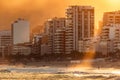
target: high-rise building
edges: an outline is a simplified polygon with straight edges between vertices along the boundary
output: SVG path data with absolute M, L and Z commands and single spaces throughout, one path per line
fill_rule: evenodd
M 79 49 L 79 41 L 83 40 L 84 39 L 91 39 L 89 38 L 94 37 L 94 7 L 88 6 L 71 6 L 67 8 L 67 13 L 66 11 L 67 17 L 67 24 L 66 22 L 67 26 L 65 26 L 70 28 L 67 28 L 71 30 L 72 28 L 72 31 L 70 31 L 70 35 L 69 36 L 71 36 L 71 39 L 69 38 L 70 41 L 74 40 L 73 41 L 73 45 L 69 46 L 71 45 L 69 43 L 67 44 L 69 48 L 70 46 L 71 48 L 71 50 L 73 46 L 73 50 L 74 50 L 78 51 Z M 73 33 L 72 36 L 71 35 L 71 33 Z M 68 30 L 67 32 L 69 32 Z
M 115 11 L 111 12 L 105 12 L 103 18 L 103 26 L 104 26 L 112 24 L 120 24 L 120 11 Z
M 23 19 L 19 19 L 13 23 L 12 26 L 12 32 L 13 44 L 25 43 L 30 41 L 30 27 L 29 22 Z
M 67 26 L 66 25 L 66 19 L 64 18 L 58 18 L 54 17 L 56 18 L 50 19 L 49 20 L 45 22 L 45 34 L 49 35 L 48 36 L 48 42 L 49 50 L 49 54 L 55 53 L 54 48 L 55 50 L 55 34 L 57 29 L 60 28 Z

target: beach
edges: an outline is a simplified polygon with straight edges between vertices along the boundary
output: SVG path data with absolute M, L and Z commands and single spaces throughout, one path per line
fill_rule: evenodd
M 26 64 L 6 65 L 1 65 L 0 68 L 0 80 L 120 80 L 120 66 L 119 60 L 114 62 L 108 61 L 110 60 L 100 59 L 96 59 L 98 60 L 94 60 L 74 61 L 69 61 L 71 62 L 65 61 L 59 61 L 43 62 L 31 62 Z M 82 63 L 84 62 L 85 64 Z M 91 66 L 90 64 L 91 62 Z M 89 65 L 86 65 L 87 64 Z

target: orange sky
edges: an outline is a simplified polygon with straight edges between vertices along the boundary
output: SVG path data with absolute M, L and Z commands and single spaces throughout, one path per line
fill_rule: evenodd
M 32 29 L 33 28 L 37 26 L 37 25 L 41 25 L 46 19 L 51 18 L 56 16 L 59 17 L 64 17 L 65 15 L 65 8 L 66 10 L 67 6 L 72 5 L 90 5 L 94 7 L 95 7 L 95 18 L 96 26 L 98 26 L 98 21 L 103 19 L 102 18 L 103 12 L 110 11 L 120 10 L 120 4 L 119 6 L 120 0 L 0 0 L 0 29 L 6 29 L 10 28 L 11 23 L 15 20 L 17 19 L 15 18 L 21 17 L 29 20 L 31 24 Z

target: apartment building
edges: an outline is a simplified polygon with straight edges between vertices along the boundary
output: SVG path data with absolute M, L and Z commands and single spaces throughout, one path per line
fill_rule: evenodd
M 103 18 L 103 26 L 109 25 L 112 24 L 120 24 L 120 11 L 114 11 L 110 12 L 105 12 Z
M 72 33 L 71 41 L 72 39 L 73 41 L 72 45 L 73 44 L 72 46 L 71 44 L 71 49 L 73 50 L 79 51 L 79 41 L 83 40 L 84 39 L 91 39 L 89 38 L 94 37 L 94 7 L 88 6 L 69 6 L 67 9 L 66 13 L 67 17 L 66 25 L 68 25 L 65 27 L 68 27 L 72 29 L 70 33 Z M 69 44 L 69 43 L 65 45 L 68 45 L 70 48 Z M 73 46 L 73 49 L 72 48 Z
M 120 49 L 119 44 L 120 46 L 120 24 L 110 24 L 112 25 L 104 26 L 102 30 L 101 41 L 100 42 L 102 43 L 101 46 L 104 46 L 102 45 L 106 46 L 107 53 L 112 52 L 114 52 L 118 49 Z M 105 49 L 105 48 L 104 47 L 104 49 Z
M 66 35 L 65 37 L 66 32 L 65 34 L 65 28 L 58 28 L 55 33 L 55 39 L 54 46 L 55 44 L 54 52 L 57 54 L 65 54 L 65 41 L 66 43 L 65 39 Z
M 3 30 L 5 31 L 0 31 L 0 57 L 5 58 L 7 56 L 11 54 L 12 42 L 12 40 L 11 31 L 7 30 Z
M 45 26 L 46 30 L 45 32 L 47 33 L 48 37 L 48 42 L 49 52 L 48 50 L 49 54 L 54 54 L 55 52 L 55 37 L 56 33 L 60 31 L 55 32 L 57 31 L 56 30 L 59 28 L 62 28 L 66 26 L 66 19 L 64 18 L 59 18 L 55 17 L 55 18 L 50 19 L 45 22 Z

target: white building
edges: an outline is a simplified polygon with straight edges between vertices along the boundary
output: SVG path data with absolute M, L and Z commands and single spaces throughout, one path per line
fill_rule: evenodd
M 71 45 L 71 49 L 73 50 L 79 51 L 79 41 L 83 40 L 84 39 L 91 39 L 89 38 L 94 37 L 94 7 L 88 6 L 72 6 L 68 7 L 66 14 L 67 14 L 67 24 L 66 22 L 67 26 L 65 27 L 68 27 L 72 29 L 72 33 L 71 31 L 69 32 L 73 34 L 72 35 L 71 39 L 69 40 L 73 40 L 73 45 Z M 70 46 L 69 42 L 68 44 L 65 44 L 69 46 L 67 47 L 70 47 L 69 44 Z M 73 46 L 73 49 L 72 48 Z
M 30 41 L 30 26 L 28 21 L 21 19 L 19 19 L 13 23 L 12 26 L 12 34 L 13 40 L 13 44 L 25 43 Z

